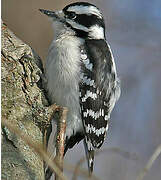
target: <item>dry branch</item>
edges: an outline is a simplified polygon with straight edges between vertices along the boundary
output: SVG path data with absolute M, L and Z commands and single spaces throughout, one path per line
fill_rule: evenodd
M 56 161 L 61 170 L 63 171 L 63 165 L 64 153 L 65 137 L 66 127 L 66 123 L 67 111 L 68 111 L 66 107 L 64 107 L 60 109 L 61 116 L 58 123 L 57 130 L 57 135 L 56 150 Z M 55 180 L 60 180 L 60 177 L 56 175 L 55 178 Z
M 152 155 L 147 164 L 143 170 L 142 172 L 141 170 L 141 172 L 137 178 L 137 180 L 143 180 L 143 179 L 145 176 L 149 171 L 155 161 L 161 153 L 161 145 L 159 145 L 156 149 L 154 153 Z
M 131 153 L 124 151 L 119 148 L 115 147 L 110 147 L 112 148 L 109 148 L 101 150 L 95 152 L 95 156 L 97 156 L 106 152 L 109 152 L 116 153 L 126 158 L 135 160 L 137 159 L 136 154 Z M 88 177 L 89 173 L 88 172 L 81 169 L 80 168 L 82 164 L 86 161 L 86 157 L 82 157 L 77 163 L 75 167 L 72 168 L 74 168 L 72 180 L 77 180 L 78 175 L 80 175 L 80 173 L 81 173 Z M 91 178 L 95 180 L 97 180 L 100 178 L 96 177 L 93 173 L 91 177 Z

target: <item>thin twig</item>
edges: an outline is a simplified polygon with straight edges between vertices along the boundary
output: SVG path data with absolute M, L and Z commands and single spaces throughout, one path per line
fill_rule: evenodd
M 66 127 L 66 123 L 67 111 L 68 111 L 66 107 L 62 107 L 60 110 L 61 116 L 58 123 L 57 128 L 57 134 L 56 149 L 56 161 L 58 164 L 58 165 L 62 171 L 63 173 L 63 165 L 64 153 L 65 137 Z M 56 175 L 55 178 L 55 180 L 60 180 L 60 177 Z
M 50 155 L 48 155 L 46 151 L 44 149 L 42 144 L 35 143 L 32 139 L 32 138 L 23 133 L 16 127 L 12 124 L 12 126 L 8 123 L 6 119 L 2 118 L 2 125 L 6 126 L 11 132 L 15 134 L 19 137 L 30 147 L 41 157 L 39 158 L 42 158 L 51 169 L 54 172 L 59 176 L 61 180 L 66 180 L 68 179 L 64 176 L 62 172 L 52 160 L 51 161 Z
M 154 162 L 158 157 L 161 153 L 161 145 L 159 145 L 156 149 L 155 151 L 149 160 L 147 164 L 143 170 L 139 175 L 137 178 L 137 180 L 143 180 L 143 179 L 148 172 L 152 166 Z
M 77 173 L 75 177 L 74 176 L 75 180 L 77 179 L 77 176 L 84 177 L 88 179 L 97 180 L 101 180 L 100 176 L 99 179 L 96 175 L 92 174 L 90 178 L 89 175 L 89 174 L 88 170 L 85 169 L 81 167 L 80 166 L 77 170 Z M 74 175 L 75 171 L 76 166 L 74 166 L 68 163 L 65 163 L 64 166 L 65 170 L 67 170 L 72 173 L 73 173 Z M 71 179 L 73 180 L 73 178 Z
M 137 159 L 136 155 L 122 150 L 116 147 L 110 147 L 112 148 L 108 148 L 101 150 L 95 152 L 95 156 L 97 156 L 103 153 L 109 151 L 107 152 L 117 153 L 127 158 L 131 158 L 136 160 Z M 77 163 L 74 169 L 73 174 L 72 180 L 77 180 L 77 177 L 80 171 L 80 166 L 85 162 L 86 158 L 87 157 L 82 157 Z M 97 179 L 97 177 L 92 174 L 92 177 L 90 178 Z M 89 176 L 89 173 L 88 174 Z

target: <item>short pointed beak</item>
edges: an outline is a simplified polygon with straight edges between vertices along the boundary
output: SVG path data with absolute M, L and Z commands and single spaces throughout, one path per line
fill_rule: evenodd
M 41 10 L 39 11 L 46 15 L 50 17 L 55 19 L 56 20 L 61 21 L 59 22 L 65 23 L 65 21 L 64 14 L 62 10 L 60 11 L 55 11 L 57 12 L 42 9 L 38 9 Z
M 54 17 L 57 16 L 55 12 L 47 10 L 42 9 L 38 9 L 41 10 L 39 11 L 46 15 L 50 17 Z

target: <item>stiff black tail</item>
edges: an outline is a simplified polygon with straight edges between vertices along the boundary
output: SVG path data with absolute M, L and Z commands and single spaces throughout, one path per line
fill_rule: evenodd
M 94 152 L 95 152 L 93 147 L 91 143 L 89 141 L 87 142 L 84 138 L 84 144 L 86 156 L 87 161 L 88 165 L 88 166 L 89 175 L 90 177 L 93 171 L 94 163 Z

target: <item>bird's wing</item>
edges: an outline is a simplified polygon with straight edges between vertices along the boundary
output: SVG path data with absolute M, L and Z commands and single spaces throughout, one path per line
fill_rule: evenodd
M 108 127 L 108 123 L 110 116 L 112 110 L 116 100 L 116 92 L 117 80 L 115 66 L 110 48 L 109 47 L 104 40 L 86 40 L 85 44 L 81 51 L 81 71 L 80 76 L 81 80 L 80 87 L 80 101 L 82 118 L 85 134 L 85 147 L 87 156 L 89 171 L 91 172 L 93 171 L 94 151 L 96 148 L 100 148 L 104 141 Z
M 82 118 L 83 123 L 85 132 L 88 139 L 94 148 L 99 148 L 103 144 L 104 140 L 108 127 L 108 121 L 110 116 L 110 112 L 112 100 L 111 100 L 113 92 L 113 86 L 115 81 L 116 75 L 113 69 L 112 54 L 104 40 L 87 40 L 84 49 L 80 52 L 82 53 L 81 57 L 82 65 L 81 73 L 80 94 L 80 99 Z

